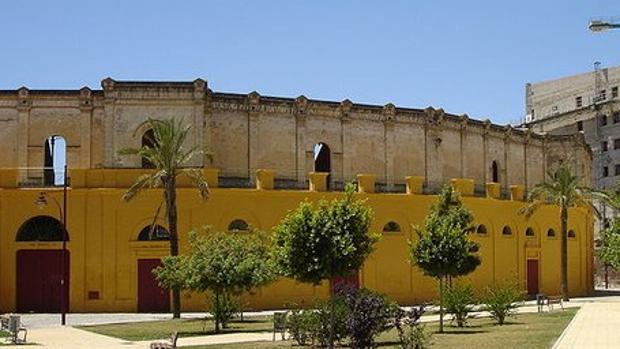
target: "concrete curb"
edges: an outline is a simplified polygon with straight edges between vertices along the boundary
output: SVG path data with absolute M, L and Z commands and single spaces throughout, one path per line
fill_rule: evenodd
M 576 320 L 583 308 L 584 308 L 585 304 L 581 306 L 580 306 L 574 316 L 566 327 L 561 334 L 557 339 L 551 349 L 555 349 L 559 348 L 559 346 L 562 340 L 572 327 L 576 321 Z

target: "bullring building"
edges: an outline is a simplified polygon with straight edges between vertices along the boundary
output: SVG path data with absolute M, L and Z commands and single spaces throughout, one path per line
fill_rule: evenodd
M 376 249 L 357 275 L 360 285 L 389 295 L 404 305 L 432 299 L 436 294 L 436 283 L 409 264 L 407 240 L 415 238 L 411 227 L 422 223 L 440 185 L 450 182 L 463 195 L 463 201 L 475 216 L 476 232 L 471 235 L 481 246 L 482 265 L 468 277 L 476 289 L 515 276 L 525 292 L 559 294 L 560 226 L 558 207 L 544 207 L 528 220 L 517 213 L 528 190 L 545 179 L 545 173 L 560 161 L 569 164 L 585 183 L 590 183 L 592 155 L 582 136 L 556 136 L 533 133 L 432 109 L 401 108 L 389 103 L 383 106 L 309 99 L 304 96 L 289 98 L 212 91 L 202 79 L 187 82 L 117 81 L 107 77 L 101 89 L 57 90 L 0 90 L 0 165 L 0 312 L 54 312 L 61 308 L 59 275 L 64 267 L 67 272 L 68 310 L 75 312 L 119 311 L 130 312 L 168 311 L 169 293 L 159 289 L 150 271 L 169 250 L 164 217 L 154 217 L 163 195 L 159 189 L 148 190 L 127 204 L 120 197 L 139 175 L 152 169 L 138 157 L 119 157 L 120 148 L 139 147 L 149 140 L 146 118 L 175 118 L 192 127 L 187 146 L 207 147 L 214 159 L 194 159 L 190 166 L 204 170 L 213 194 L 204 202 L 188 182 L 179 181 L 178 200 L 181 253 L 188 251 L 187 231 L 207 225 L 232 234 L 247 234 L 251 228 L 268 231 L 301 201 L 339 197 L 345 182 L 357 181 L 360 194 L 374 210 L 372 229 L 383 233 Z M 573 209 L 569 217 L 569 290 L 572 295 L 586 295 L 592 290 L 592 215 L 583 209 Z M 280 308 L 290 303 L 306 304 L 329 294 L 329 281 L 315 287 L 284 279 L 242 297 L 251 309 Z M 204 296 L 188 293 L 182 296 L 183 310 L 204 310 Z M 68 253 L 62 258 L 62 217 L 66 215 Z M 62 204 L 63 193 L 59 186 L 66 175 L 70 179 L 65 211 Z M 158 226 L 155 234 L 147 233 L 154 219 Z

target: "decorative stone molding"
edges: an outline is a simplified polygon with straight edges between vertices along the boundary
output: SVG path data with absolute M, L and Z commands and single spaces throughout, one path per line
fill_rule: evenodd
M 256 91 L 252 91 L 247 95 L 246 102 L 248 109 L 248 111 L 252 114 L 249 116 L 257 116 L 260 106 L 260 94 Z
M 101 85 L 104 91 L 110 91 L 114 90 L 115 82 L 116 81 L 109 77 L 108 77 L 103 80 L 102 81 Z
M 406 179 L 406 193 L 411 195 L 412 194 L 423 194 L 423 187 L 425 179 L 425 177 L 421 176 L 408 176 L 404 179 Z
M 460 128 L 462 131 L 466 129 L 469 123 L 469 116 L 466 114 L 462 114 L 460 115 L 459 116 L 460 124 Z
M 361 193 L 374 193 L 375 191 L 375 184 L 377 176 L 373 174 L 358 174 L 357 176 L 358 188 L 358 192 Z
M 510 185 L 509 187 L 512 201 L 524 201 L 525 197 L 525 187 L 522 185 Z
M 506 125 L 504 129 L 504 135 L 503 133 L 504 139 L 504 141 L 507 142 L 511 140 L 513 133 L 514 128 L 510 125 Z
M 489 119 L 485 119 L 483 122 L 484 128 L 483 134 L 486 135 L 488 135 L 490 132 L 492 125 L 491 121 Z
M 79 106 L 82 111 L 88 111 L 93 109 L 92 93 L 91 89 L 85 86 L 80 89 L 80 97 Z
M 295 114 L 296 116 L 301 117 L 305 116 L 307 112 L 309 102 L 307 98 L 303 95 L 299 95 L 295 100 L 295 103 L 296 107 Z
M 396 108 L 394 104 L 392 103 L 388 103 L 384 105 L 383 110 L 383 121 L 390 124 L 394 122 L 396 113 Z
M 208 89 L 208 86 L 207 81 L 200 78 L 198 78 L 193 81 L 194 89 L 194 97 L 195 99 L 199 99 L 201 100 L 205 98 L 205 95 Z
M 350 119 L 350 112 L 352 108 L 353 103 L 348 99 L 344 99 L 340 104 L 339 108 L 339 112 L 340 118 L 344 121 L 349 121 Z
M 327 190 L 327 179 L 329 175 L 329 173 L 325 172 L 311 172 L 308 174 L 309 180 L 309 190 L 313 192 L 322 192 Z
M 267 169 L 258 169 L 256 172 L 256 189 L 261 190 L 272 190 L 274 187 L 275 170 Z
M 498 183 L 493 182 L 489 182 L 487 183 L 486 184 L 486 194 L 487 198 L 491 198 L 500 199 L 500 184 Z
M 434 108 L 430 106 L 423 110 L 425 111 L 424 112 L 427 124 L 433 126 L 439 126 L 442 124 L 445 114 L 444 110 L 440 108 L 441 109 L 434 109 Z
M 20 111 L 27 111 L 31 108 L 32 102 L 30 96 L 30 94 L 29 89 L 24 86 L 23 86 L 19 88 L 17 92 L 18 96 L 17 109 Z
M 474 184 L 475 184 L 473 179 L 461 178 L 454 178 L 450 180 L 450 184 L 454 190 L 463 196 L 473 196 L 474 194 Z

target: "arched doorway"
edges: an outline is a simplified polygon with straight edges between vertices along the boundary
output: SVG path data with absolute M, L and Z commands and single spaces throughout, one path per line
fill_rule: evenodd
M 33 312 L 44 313 L 61 311 L 62 301 L 62 287 L 61 283 L 64 265 L 67 290 L 70 290 L 70 254 L 68 250 L 64 255 L 62 249 L 19 249 L 16 256 L 16 308 L 18 312 Z M 35 241 L 46 242 L 57 242 L 62 241 L 64 230 L 60 221 L 50 216 L 37 216 L 28 220 L 21 226 L 16 235 L 16 242 L 31 242 Z M 69 292 L 66 292 L 64 302 L 69 310 Z
M 141 141 L 141 147 L 143 147 L 154 148 L 156 144 L 155 137 L 154 133 L 152 129 L 148 129 L 143 135 Z M 141 160 L 141 167 L 144 168 L 153 168 L 155 167 L 153 163 L 152 163 L 147 159 L 143 157 Z
M 497 183 L 499 183 L 499 172 L 498 165 L 496 161 L 493 161 L 492 164 L 491 168 L 492 174 L 492 182 Z
M 161 312 L 170 312 L 170 291 L 160 287 L 158 282 L 152 270 L 163 265 L 159 258 L 140 258 L 137 262 L 137 308 L 138 312 L 148 313 Z M 160 225 L 146 225 L 138 234 L 138 241 L 149 242 L 158 242 L 170 240 L 170 235 L 167 229 Z
M 43 175 L 44 185 L 49 186 L 62 186 L 64 183 L 64 168 L 66 164 L 66 140 L 61 136 L 57 135 L 53 135 L 45 139 L 44 146 Z
M 330 149 L 328 145 L 322 142 L 321 142 L 314 145 L 313 153 L 314 155 L 314 172 L 320 172 L 331 173 L 331 154 Z M 327 180 L 327 186 L 329 189 L 330 183 L 331 175 L 328 175 Z

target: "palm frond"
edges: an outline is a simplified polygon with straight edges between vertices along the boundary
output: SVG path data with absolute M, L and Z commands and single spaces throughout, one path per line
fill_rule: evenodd
M 207 200 L 210 194 L 210 190 L 208 184 L 201 171 L 196 169 L 183 169 L 181 172 L 182 174 L 187 176 L 191 179 L 192 183 L 195 187 L 199 189 L 199 193 L 203 200 Z
M 123 195 L 122 199 L 127 202 L 133 199 L 142 189 L 147 188 L 154 188 L 159 186 L 161 177 L 164 173 L 161 171 L 156 171 L 158 172 L 145 174 L 138 177 L 136 181 Z

